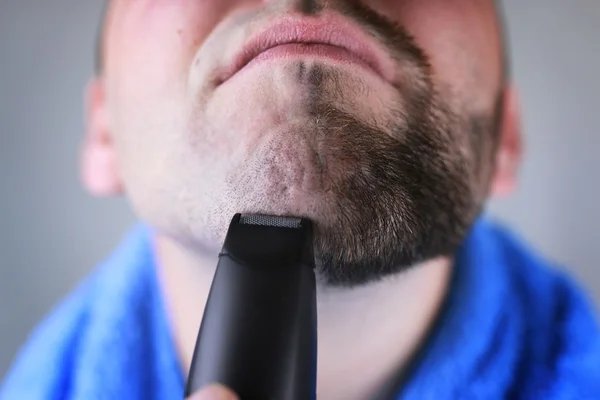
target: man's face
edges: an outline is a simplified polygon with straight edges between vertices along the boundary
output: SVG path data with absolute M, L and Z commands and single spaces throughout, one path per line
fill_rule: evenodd
M 259 213 L 302 216 L 312 219 L 316 227 L 316 252 L 324 279 L 335 284 L 357 284 L 380 277 L 430 258 L 453 253 L 479 212 L 488 192 L 495 151 L 495 112 L 501 85 L 501 52 L 492 0 L 304 0 L 113 0 L 108 11 L 102 81 L 107 137 L 114 148 L 118 177 L 139 216 L 160 232 L 192 248 L 218 250 L 234 213 Z

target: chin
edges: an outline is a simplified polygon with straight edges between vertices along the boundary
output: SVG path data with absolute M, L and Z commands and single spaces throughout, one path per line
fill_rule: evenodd
M 391 119 L 390 109 L 399 109 L 403 103 L 401 96 L 396 88 L 373 73 L 365 72 L 364 69 L 319 59 L 281 59 L 257 63 L 246 67 L 210 92 L 205 93 L 206 118 L 212 126 L 220 127 L 224 130 L 233 129 L 237 132 L 244 132 L 245 136 L 254 137 L 270 130 L 280 128 L 287 123 L 303 123 L 314 118 L 314 108 L 328 105 L 352 115 L 362 121 L 370 123 Z
M 356 68 L 319 61 L 294 60 L 261 63 L 239 72 L 217 88 L 206 103 L 207 107 L 200 125 L 212 127 L 211 135 L 230 147 L 217 151 L 219 157 L 228 157 L 228 161 L 218 166 L 226 172 L 223 182 L 214 182 L 214 187 L 219 189 L 218 210 L 211 209 L 211 221 L 220 220 L 212 226 L 227 224 L 234 213 L 254 213 L 306 217 L 321 225 L 330 225 L 337 217 L 339 204 L 348 202 L 348 184 L 356 174 L 356 168 L 367 161 L 352 149 L 358 134 L 361 142 L 388 140 L 391 134 L 388 130 L 396 113 L 391 113 L 392 106 L 400 104 L 398 92 L 385 85 L 380 78 Z

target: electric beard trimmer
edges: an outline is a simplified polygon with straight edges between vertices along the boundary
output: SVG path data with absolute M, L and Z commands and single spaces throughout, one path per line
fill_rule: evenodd
M 208 384 L 219 383 L 229 387 L 243 400 L 314 400 L 316 395 L 317 333 L 316 298 L 312 228 L 308 219 L 236 214 L 231 222 L 217 266 L 199 332 L 185 391 L 186 397 Z

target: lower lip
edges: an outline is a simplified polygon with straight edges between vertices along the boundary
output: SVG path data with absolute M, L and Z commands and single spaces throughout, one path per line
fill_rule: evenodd
M 371 65 L 357 55 L 341 47 L 326 44 L 292 43 L 273 47 L 261 53 L 249 62 L 243 69 L 261 62 L 281 59 L 312 58 L 322 58 L 332 60 L 339 63 L 356 65 L 369 70 L 372 73 L 377 73 Z

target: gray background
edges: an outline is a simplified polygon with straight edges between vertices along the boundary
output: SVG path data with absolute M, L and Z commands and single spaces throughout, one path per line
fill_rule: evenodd
M 78 152 L 82 135 L 82 89 L 92 69 L 93 43 L 102 0 L 0 0 L 0 376 L 3 376 L 17 348 L 37 321 L 100 260 L 105 257 L 134 219 L 122 200 L 95 200 L 87 196 L 80 187 L 78 173 Z M 522 90 L 527 151 L 519 193 L 509 200 L 491 204 L 491 211 L 513 225 L 528 240 L 548 256 L 567 264 L 600 304 L 600 244 L 595 241 L 600 220 L 600 162 L 597 157 L 600 147 L 597 118 L 600 113 L 600 0 L 506 0 L 515 78 Z

